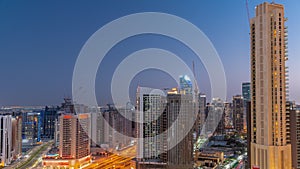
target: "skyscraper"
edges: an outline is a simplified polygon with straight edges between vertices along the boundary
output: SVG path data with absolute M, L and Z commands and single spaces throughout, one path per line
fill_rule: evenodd
M 188 131 L 187 127 L 189 123 L 193 123 L 193 112 L 194 106 L 193 99 L 192 95 L 172 94 L 168 94 L 167 97 L 167 123 L 168 127 L 175 123 L 174 130 L 168 130 L 168 138 L 169 142 L 167 143 L 173 142 L 177 143 L 172 149 L 168 143 L 167 162 L 167 169 L 193 169 L 193 130 L 189 130 L 186 134 L 184 131 Z M 185 136 L 182 140 L 178 140 L 180 135 Z
M 289 144 L 291 144 L 291 114 L 292 110 L 295 110 L 296 106 L 295 102 L 290 101 L 286 101 L 286 142 Z
M 244 101 L 242 96 L 241 95 L 237 95 L 233 97 L 232 105 L 233 119 L 233 125 L 234 129 L 238 132 L 243 132 L 244 130 Z
M 88 134 L 90 133 L 90 114 L 85 112 L 87 106 L 81 105 L 73 105 L 70 99 L 65 99 L 65 101 L 62 105 L 62 111 L 58 113 L 60 114 L 59 119 L 59 155 L 54 157 L 50 156 L 51 157 L 45 156 L 43 159 L 43 163 L 44 167 L 50 167 L 54 166 L 60 168 L 72 168 L 76 169 L 80 168 L 90 162 L 91 159 L 90 154 L 90 139 Z
M 223 113 L 219 116 L 221 116 L 220 119 L 220 120 L 216 129 L 214 133 L 214 135 L 224 135 L 225 133 L 225 107 L 223 107 Z
M 187 75 L 183 75 L 179 77 L 180 83 L 180 93 L 183 94 L 191 94 L 192 96 L 193 92 L 192 82 L 189 76 Z
M 17 115 L 16 116 L 12 118 L 12 151 L 13 159 L 16 159 L 22 155 L 22 117 Z
M 244 101 L 244 115 L 243 113 L 244 119 L 244 127 L 246 130 L 247 132 L 248 128 L 247 125 L 249 125 L 247 124 L 251 122 L 247 122 L 251 119 L 247 119 L 247 114 L 251 112 L 246 112 L 251 109 L 248 109 L 248 105 L 246 104 L 251 104 L 251 83 L 249 82 L 245 82 L 243 83 L 242 84 L 242 94 Z
M 223 117 L 224 109 L 224 102 L 219 98 L 213 98 L 211 103 L 208 106 L 207 104 L 208 114 L 206 120 L 205 127 L 205 131 L 208 136 L 212 135 L 216 132 L 217 128 L 218 130 L 219 128 L 218 133 L 223 131 L 219 131 L 221 130 L 224 130 L 224 121 L 220 121 L 222 120 L 224 120 L 224 115 Z M 219 124 L 220 122 L 222 123 L 219 127 Z
M 90 139 L 87 132 L 88 131 L 89 123 L 89 114 L 80 114 L 76 115 L 72 114 L 62 114 L 60 117 L 60 134 L 59 153 L 60 157 L 64 159 L 79 159 L 87 156 L 90 155 Z
M 225 102 L 224 104 L 224 108 L 225 122 L 225 128 L 228 129 L 232 129 L 233 127 L 233 122 L 232 107 L 232 103 Z
M 67 158 L 79 159 L 88 156 L 90 153 L 90 139 L 88 133 L 89 135 L 90 119 L 89 114 L 88 114 L 84 111 L 86 107 L 82 105 L 73 105 L 70 99 L 65 99 L 65 102 L 62 107 L 64 110 L 59 119 L 60 121 L 60 129 L 59 127 L 60 132 L 59 139 L 60 139 L 59 148 L 59 154 L 61 158 Z
M 59 111 L 59 107 L 50 107 L 46 106 L 44 112 L 43 110 L 41 119 L 42 123 L 42 130 L 41 137 L 45 139 L 54 139 L 55 126 L 55 122 L 58 117 L 58 113 L 57 112 Z
M 117 108 L 113 105 L 108 104 L 108 109 L 103 112 L 104 119 L 106 123 L 102 122 L 101 127 L 103 128 L 103 132 L 106 132 L 103 136 L 103 141 L 107 144 L 108 144 L 110 148 L 116 149 L 123 148 L 127 146 L 132 142 L 131 137 L 133 136 L 133 132 L 132 121 L 128 120 L 133 118 L 132 117 L 134 109 L 121 108 Z M 101 113 L 100 119 L 101 121 L 102 115 L 102 114 Z M 103 134 L 102 132 L 101 135 Z
M 9 115 L 0 115 L 0 153 L 0 166 L 6 166 L 10 164 L 12 159 L 12 155 L 11 151 L 12 147 L 12 117 Z
M 206 104 L 206 95 L 202 93 L 200 93 L 199 96 L 198 100 L 199 104 L 198 103 L 199 109 L 199 132 L 203 131 L 202 130 L 202 128 L 205 122 L 206 114 L 205 116 Z
M 22 133 L 23 143 L 22 147 L 23 151 L 26 151 L 30 149 L 34 146 L 39 142 L 41 141 L 41 114 L 39 109 L 38 111 L 28 112 L 26 112 L 22 113 Z
M 137 93 L 137 119 L 143 120 L 143 123 L 139 123 L 138 128 L 138 137 L 144 139 L 138 141 L 138 168 L 141 169 L 155 168 L 180 169 L 193 169 L 193 139 L 194 125 L 192 125 L 190 129 L 188 124 L 194 124 L 195 118 L 194 114 L 195 104 L 193 100 L 193 95 L 189 94 L 179 94 L 178 90 L 174 87 L 165 97 L 164 93 L 160 93 L 150 88 L 143 88 L 139 87 Z
M 97 112 L 93 112 L 90 114 L 91 118 L 91 135 L 90 133 L 91 141 L 91 145 L 95 147 L 95 146 L 99 146 L 104 143 L 104 119 L 102 113 L 103 112 L 101 112 L 95 111 Z
M 137 111 L 136 115 L 139 122 L 137 129 L 137 133 L 139 140 L 137 143 L 137 148 L 138 168 L 141 169 L 145 168 L 154 167 L 160 168 L 165 167 L 166 158 L 164 153 L 167 147 L 164 141 L 165 137 L 161 134 L 164 129 L 164 126 L 166 126 L 166 122 L 163 118 L 163 113 L 165 112 L 166 98 L 163 93 L 155 92 L 157 91 L 150 88 L 138 87 L 137 92 L 137 99 L 136 103 L 137 107 Z
M 295 104 L 291 106 L 290 107 L 290 125 L 292 126 L 291 129 L 291 136 L 292 154 L 292 167 L 295 169 L 300 169 L 300 106 L 296 106 Z
M 251 167 L 258 166 L 262 169 L 270 169 L 274 168 L 281 169 L 291 169 L 291 145 L 287 143 L 286 130 L 286 67 L 285 67 L 287 43 L 286 42 L 286 33 L 284 13 L 284 6 L 279 4 L 265 2 L 256 7 L 256 16 L 251 19 L 250 29 L 251 43 L 251 90 L 251 160 Z
M 246 101 L 250 101 L 251 99 L 251 92 L 250 87 L 251 89 L 251 83 L 249 82 L 245 82 L 243 83 L 242 84 L 242 95 L 245 101 L 246 103 Z

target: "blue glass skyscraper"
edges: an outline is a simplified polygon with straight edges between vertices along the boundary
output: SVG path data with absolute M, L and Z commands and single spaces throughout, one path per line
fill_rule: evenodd
M 180 93 L 183 94 L 193 94 L 192 82 L 191 81 L 190 77 L 186 75 L 183 75 L 179 77 L 180 79 Z
M 246 82 L 242 83 L 242 94 L 245 101 L 250 101 L 251 99 L 250 88 L 250 84 L 251 86 L 250 82 Z

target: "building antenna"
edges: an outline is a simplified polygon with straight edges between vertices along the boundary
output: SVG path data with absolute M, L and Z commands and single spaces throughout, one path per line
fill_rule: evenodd
M 195 69 L 194 60 L 192 63 L 193 69 L 193 73 L 195 79 Z

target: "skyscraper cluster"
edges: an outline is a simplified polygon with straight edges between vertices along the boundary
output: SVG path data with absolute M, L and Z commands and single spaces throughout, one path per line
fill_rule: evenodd
M 266 2 L 257 6 L 255 10 L 255 17 L 250 20 L 250 82 L 242 82 L 241 94 L 235 95 L 228 100 L 213 97 L 210 102 L 204 93 L 198 93 L 197 83 L 194 87 L 191 78 L 186 75 L 179 76 L 179 88 L 172 88 L 168 91 L 157 90 L 138 86 L 136 94 L 136 104 L 129 103 L 122 107 L 107 103 L 107 107 L 88 107 L 84 105 L 74 104 L 71 99 L 66 98 L 61 106 L 48 106 L 40 108 L 0 114 L 0 167 L 7 166 L 20 157 L 24 153 L 41 143 L 54 139 L 54 145 L 57 152 L 44 155 L 42 163 L 45 168 L 82 168 L 92 163 L 91 149 L 96 148 L 106 155 L 109 150 L 116 155 L 109 160 L 122 161 L 125 167 L 125 160 L 119 153 L 134 147 L 136 157 L 130 157 L 129 160 L 135 159 L 137 169 L 192 169 L 196 167 L 221 168 L 242 168 L 242 161 L 246 162 L 246 168 L 257 169 L 285 169 L 300 168 L 300 106 L 289 100 L 288 93 L 287 43 L 288 39 L 284 6 L 279 4 Z M 236 164 L 223 165 L 227 161 L 236 158 Z M 247 141 L 243 138 L 247 137 Z

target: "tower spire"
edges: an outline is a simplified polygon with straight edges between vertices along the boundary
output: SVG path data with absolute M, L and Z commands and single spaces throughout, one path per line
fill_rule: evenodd
M 195 97 L 197 95 L 199 91 L 196 77 L 195 70 L 195 66 L 194 61 L 192 62 L 193 68 L 193 73 L 194 79 L 195 89 L 194 87 Z

